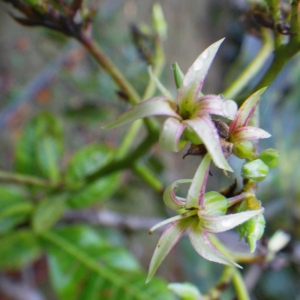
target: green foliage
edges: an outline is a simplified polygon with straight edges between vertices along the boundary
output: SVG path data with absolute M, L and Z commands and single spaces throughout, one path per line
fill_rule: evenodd
M 33 208 L 33 206 L 29 200 L 25 198 L 23 191 L 18 189 L 14 186 L 0 186 L 0 234 L 3 234 L 12 229 L 26 220 L 28 216 L 31 212 Z
M 82 180 L 87 176 L 93 174 L 94 172 L 107 165 L 113 160 L 113 151 L 105 145 L 97 144 L 92 144 L 83 148 L 76 153 L 71 159 L 68 165 L 67 170 L 65 176 L 66 182 L 70 184 L 75 184 Z
M 26 266 L 30 265 L 33 261 L 39 257 L 41 253 L 41 249 L 38 241 L 35 236 L 31 231 L 26 229 L 21 229 L 23 230 L 18 230 L 1 237 L 0 238 L 0 269 L 15 269 L 17 270 Z
M 62 194 L 63 195 L 57 195 L 49 196 L 40 201 L 33 213 L 32 222 L 33 229 L 37 232 L 45 231 L 49 229 L 61 218 L 64 211 L 65 205 L 66 196 Z
M 62 125 L 58 119 L 53 115 L 47 112 L 44 112 L 32 119 L 25 127 L 19 140 L 18 141 L 15 152 L 15 168 L 17 172 L 25 174 L 38 175 L 49 179 L 52 183 L 57 183 L 60 178 L 60 171 L 59 164 L 63 150 L 62 133 Z
M 146 276 L 142 273 L 138 262 L 127 252 L 123 249 L 111 245 L 93 229 L 85 225 L 76 225 L 74 226 L 64 226 L 42 236 L 48 255 L 50 271 L 50 275 L 53 286 L 62 300 L 67 299 L 75 299 L 96 300 L 104 299 L 157 300 L 155 299 L 167 300 L 172 298 L 165 285 L 161 280 L 156 279 L 148 285 L 145 285 Z
M 107 146 L 99 144 L 93 144 L 79 150 L 72 158 L 69 163 L 65 176 L 67 183 L 72 186 L 80 186 L 77 190 L 70 195 L 67 202 L 70 207 L 75 208 L 83 208 L 91 205 L 96 202 L 105 200 L 110 196 L 118 189 L 120 180 L 120 173 L 114 173 L 98 179 L 91 183 L 88 183 L 81 188 L 80 185 L 85 178 L 101 168 L 109 164 L 113 158 L 113 151 Z

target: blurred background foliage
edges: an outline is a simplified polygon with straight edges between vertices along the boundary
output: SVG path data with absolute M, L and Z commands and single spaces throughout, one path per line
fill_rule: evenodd
M 76 186 L 79 180 L 113 159 L 113 149 L 124 134 L 124 128 L 105 132 L 100 128 L 130 106 L 116 93 L 117 87 L 105 72 L 100 69 L 86 51 L 76 42 L 44 28 L 25 28 L 15 23 L 7 12 L 8 7 L 2 4 L 0 11 L 0 107 L 1 169 L 39 176 L 56 185 L 63 178 L 74 189 L 72 193 L 55 195 L 41 193 L 41 188 L 2 183 L 0 187 L 0 269 L 0 299 L 173 299 L 164 282 L 158 279 L 144 287 L 145 273 L 159 235 L 148 236 L 148 230 L 157 219 L 169 215 L 162 202 L 161 194 L 153 190 L 141 179 L 129 170 L 112 174 L 95 181 L 91 185 Z M 259 198 L 265 207 L 267 225 L 265 234 L 257 251 L 263 251 L 263 246 L 276 230 L 282 229 L 292 235 L 291 241 L 270 264 L 261 262 L 244 267 L 244 279 L 253 299 L 300 299 L 300 187 L 299 156 L 300 138 L 299 132 L 300 60 L 296 55 L 262 97 L 260 109 L 260 126 L 272 134 L 272 138 L 259 144 L 262 150 L 271 147 L 279 149 L 280 159 L 278 167 L 272 170 L 268 179 L 259 185 Z M 240 0 L 223 1 L 213 0 L 186 1 L 162 0 L 161 4 L 168 24 L 168 37 L 164 44 L 166 55 L 166 66 L 161 80 L 175 94 L 171 66 L 176 60 L 184 71 L 201 51 L 213 42 L 225 36 L 226 40 L 219 52 L 204 85 L 204 93 L 221 93 L 254 57 L 261 44 L 259 39 L 248 34 L 242 24 L 241 17 L 248 9 L 246 1 Z M 153 1 L 123 0 L 97 1 L 98 11 L 94 21 L 95 38 L 138 90 L 142 93 L 148 81 L 147 68 L 133 44 L 129 29 L 132 24 L 150 24 Z M 192 250 L 190 244 L 184 239 L 164 261 L 158 272 L 168 282 L 192 282 L 204 292 L 218 281 L 222 266 L 205 261 Z M 167 154 L 156 146 L 142 160 L 165 185 L 177 179 L 192 177 L 199 162 L 199 157 L 189 157 L 182 161 L 182 153 Z M 234 178 L 225 178 L 219 170 L 213 169 L 209 189 L 218 189 L 233 182 Z M 143 224 L 134 228 L 106 221 L 105 217 L 115 219 L 115 212 Z M 71 254 L 82 248 L 86 256 L 82 258 L 87 264 L 78 263 Z M 45 232 L 45 236 L 37 241 L 28 226 L 28 215 L 35 232 Z M 222 237 L 231 243 L 237 243 L 238 236 L 234 233 Z M 234 293 L 230 286 L 221 299 L 232 299 Z M 50 242 L 54 239 L 67 247 L 67 252 Z M 103 262 L 103 270 L 90 265 L 96 261 Z M 103 223 L 93 216 L 96 211 L 102 212 Z M 48 236 L 46 231 L 56 223 L 55 229 Z M 128 280 L 125 287 L 119 279 L 124 276 Z M 248 86 L 253 86 L 259 80 L 258 75 Z M 237 163 L 231 160 L 235 170 L 239 170 Z M 249 249 L 243 243 L 238 249 Z M 17 227 L 18 233 L 8 235 Z M 47 257 L 41 250 L 47 248 Z M 93 210 L 81 211 L 89 207 Z

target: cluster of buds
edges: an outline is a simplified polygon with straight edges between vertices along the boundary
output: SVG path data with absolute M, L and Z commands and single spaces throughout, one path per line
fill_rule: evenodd
M 237 104 L 232 100 L 227 100 L 218 95 L 204 95 L 201 91 L 205 77 L 218 49 L 223 41 L 223 39 L 216 42 L 206 49 L 196 60 L 184 76 L 177 64 L 174 65 L 175 82 L 179 92 L 176 100 L 164 89 L 160 89 L 165 96 L 151 98 L 143 101 L 103 128 L 110 129 L 141 118 L 158 115 L 168 116 L 162 127 L 159 140 L 160 145 L 165 149 L 177 152 L 189 141 L 192 145 L 187 154 L 201 154 L 203 158 L 192 180 L 179 180 L 172 184 L 165 190 L 164 199 L 167 206 L 176 211 L 178 215 L 162 222 L 152 228 L 151 232 L 162 225 L 169 224 L 163 233 L 156 248 L 150 264 L 148 280 L 150 280 L 158 267 L 171 249 L 186 231 L 189 231 L 190 240 L 195 250 L 203 257 L 208 260 L 229 265 L 238 266 L 234 261 L 216 248 L 209 236 L 213 233 L 223 232 L 236 227 L 241 237 L 249 243 L 251 252 L 255 250 L 257 240 L 262 236 L 265 223 L 261 203 L 255 196 L 257 182 L 262 180 L 267 176 L 269 168 L 273 167 L 277 164 L 278 156 L 277 151 L 272 149 L 266 150 L 259 155 L 251 141 L 270 137 L 269 133 L 257 127 L 249 126 L 249 122 L 254 113 L 259 100 L 266 88 L 260 89 L 244 101 L 243 105 L 237 110 Z M 230 154 L 245 160 L 242 170 L 242 176 L 244 180 L 244 186 L 242 190 L 228 198 L 220 193 L 216 192 L 205 192 L 211 159 L 216 166 L 225 171 L 232 171 L 228 161 Z M 186 199 L 176 196 L 178 185 L 183 183 L 191 183 Z M 215 118 L 221 115 L 222 121 Z M 225 123 L 223 119 L 230 120 Z
M 84 4 L 82 0 L 74 0 L 70 2 L 60 1 L 56 1 L 52 2 L 47 0 L 3 0 L 6 2 L 11 4 L 17 10 L 22 13 L 22 16 L 17 16 L 11 13 L 11 16 L 19 23 L 26 26 L 42 26 L 62 33 L 68 36 L 78 38 L 82 32 L 87 30 L 90 28 L 92 19 L 95 13 L 95 9 L 88 9 Z

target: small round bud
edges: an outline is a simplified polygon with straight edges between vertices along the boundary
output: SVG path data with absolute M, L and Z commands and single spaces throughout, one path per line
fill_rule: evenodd
M 235 143 L 234 142 L 233 150 L 233 154 L 242 159 L 247 159 L 251 160 L 255 158 L 254 147 L 252 142 L 250 141 L 241 141 L 243 142 Z
M 243 165 L 242 170 L 242 177 L 246 179 L 250 179 L 257 182 L 257 181 L 261 181 L 265 179 L 268 174 L 269 170 L 269 167 L 262 161 L 263 160 L 257 159 L 250 162 L 247 162 Z
M 263 151 L 258 157 L 260 159 L 270 168 L 276 167 L 278 163 L 279 158 L 278 151 L 274 149 L 267 149 Z
M 217 192 L 212 191 L 205 193 L 204 207 L 205 205 L 205 214 L 212 216 L 220 216 L 225 215 L 228 208 L 228 199 L 224 196 L 221 194 Z

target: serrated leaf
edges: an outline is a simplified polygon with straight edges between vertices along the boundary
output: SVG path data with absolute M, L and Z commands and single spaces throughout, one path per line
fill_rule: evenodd
M 85 186 L 71 195 L 67 201 L 68 206 L 72 208 L 84 208 L 89 206 L 93 204 L 107 199 L 118 189 L 120 180 L 120 173 L 113 173 L 113 174 L 100 178 L 92 183 Z
M 32 225 L 34 229 L 36 232 L 40 232 L 45 231 L 51 228 L 61 217 L 64 211 L 66 197 L 63 195 L 57 195 L 53 196 L 50 196 L 42 200 L 38 205 L 33 214 L 32 221 Z
M 22 268 L 31 263 L 41 255 L 41 249 L 39 243 L 35 236 L 31 231 L 27 230 L 20 230 L 8 234 L 0 238 L 0 269 L 18 269 Z
M 43 112 L 31 120 L 25 127 L 17 143 L 15 154 L 15 170 L 18 172 L 23 174 L 40 175 L 54 181 L 58 179 L 59 167 L 59 160 L 63 151 L 62 136 L 62 126 L 58 119 L 53 115 L 47 112 Z
M 27 219 L 30 212 L 32 211 L 33 207 L 31 202 L 25 198 L 24 194 L 21 190 L 14 186 L 0 186 L 0 234 L 6 233 L 8 231 L 13 228 L 17 225 L 23 222 Z
M 168 300 L 173 298 L 162 280 L 155 279 L 149 284 L 145 284 L 146 275 L 141 273 L 139 264 L 131 255 L 122 248 L 109 245 L 106 240 L 93 229 L 85 225 L 76 225 L 74 226 L 65 226 L 42 235 L 49 258 L 50 276 L 54 288 L 62 300 L 67 299 L 80 300 L 78 299 L 91 300 L 109 299 L 152 300 Z
M 108 147 L 104 145 L 100 144 L 91 144 L 80 150 L 72 157 L 67 168 L 66 175 L 66 181 L 71 184 L 76 183 L 80 180 L 98 170 L 102 167 L 108 164 L 113 158 L 113 154 L 112 150 Z

